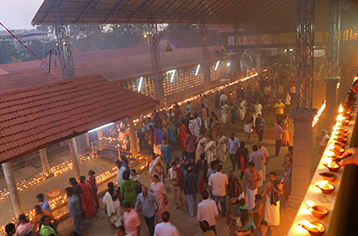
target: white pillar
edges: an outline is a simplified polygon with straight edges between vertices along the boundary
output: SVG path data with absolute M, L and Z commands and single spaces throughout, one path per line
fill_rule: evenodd
M 135 133 L 135 126 L 134 128 L 133 118 L 129 119 L 129 130 L 130 146 L 131 152 L 133 156 L 138 156 L 137 141 Z
M 75 138 L 71 138 L 69 141 L 69 145 L 71 158 L 76 179 L 79 181 L 79 177 L 81 176 L 81 172 L 80 163 L 79 163 L 77 147 Z
M 47 176 L 49 176 L 51 174 L 51 170 L 50 168 L 48 159 L 46 149 L 44 148 L 42 149 L 40 149 L 39 152 L 41 160 L 43 171 L 43 173 Z
M 103 150 L 104 149 L 103 140 L 102 142 L 103 134 L 102 129 L 98 129 L 100 130 L 97 130 L 98 141 L 99 145 L 99 150 Z
M 9 192 L 10 197 L 15 215 L 15 217 L 18 217 L 18 215 L 24 213 L 24 211 L 22 207 L 20 196 L 16 186 L 16 182 L 13 171 L 12 166 L 10 161 L 2 164 L 4 175 Z

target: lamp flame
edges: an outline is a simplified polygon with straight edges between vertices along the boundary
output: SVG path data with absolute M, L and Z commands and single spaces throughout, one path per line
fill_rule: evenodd
M 338 110 L 339 114 L 342 114 L 343 112 L 343 107 L 341 103 Z

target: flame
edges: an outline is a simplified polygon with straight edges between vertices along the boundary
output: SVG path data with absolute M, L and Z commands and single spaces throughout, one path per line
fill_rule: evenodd
M 315 126 L 319 120 L 323 113 L 326 107 L 326 100 L 325 100 L 315 116 L 314 117 L 312 123 L 312 128 L 315 127 Z
M 338 111 L 341 115 L 343 112 L 343 107 L 341 103 L 338 110 Z
M 307 200 L 305 203 L 310 209 L 313 205 L 314 207 L 314 202 L 310 200 Z
M 318 226 L 314 225 L 308 221 L 306 220 L 304 220 L 298 223 L 300 224 L 298 225 L 305 226 L 309 229 L 317 229 L 317 227 Z
M 310 222 L 306 220 L 305 220 L 298 222 L 298 225 L 310 232 L 315 233 L 323 233 L 324 231 L 325 230 L 323 225 L 321 224 L 315 225 Z
M 336 121 L 342 123 L 344 120 L 345 119 L 343 115 L 339 114 L 336 119 Z
M 315 183 L 315 184 L 318 188 L 326 190 L 330 190 L 334 188 L 335 187 L 326 180 L 323 181 L 320 181 Z

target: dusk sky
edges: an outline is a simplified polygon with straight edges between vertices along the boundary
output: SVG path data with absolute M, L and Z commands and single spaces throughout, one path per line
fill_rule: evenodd
M 0 21 L 6 26 L 12 29 L 28 29 L 32 28 L 31 21 L 44 0 L 0 0 Z

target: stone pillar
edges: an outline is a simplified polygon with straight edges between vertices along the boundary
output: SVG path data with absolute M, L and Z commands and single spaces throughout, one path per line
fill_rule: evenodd
M 97 130 L 98 142 L 99 146 L 99 150 L 101 150 L 105 149 L 105 148 L 103 144 L 102 137 L 103 139 L 103 133 L 102 129 L 98 129 L 100 130 Z
M 75 138 L 76 140 L 78 150 L 79 154 L 85 154 L 88 150 L 90 148 L 89 143 L 89 134 L 87 133 L 80 135 Z
M 133 121 L 133 118 L 129 119 L 129 131 L 130 145 L 130 149 L 133 156 L 138 156 L 137 141 L 135 133 L 135 129 Z
M 209 89 L 211 84 L 211 78 L 210 63 L 204 63 L 203 66 L 203 72 L 204 86 L 205 90 Z
M 155 97 L 155 99 L 159 100 L 159 101 L 162 105 L 164 101 L 164 91 L 163 82 L 163 78 L 161 74 L 157 75 L 155 75 L 153 76 L 154 80 Z
M 235 59 L 235 78 L 236 80 L 241 79 L 242 74 L 241 73 L 241 53 L 238 53 Z
M 326 85 L 326 108 L 324 122 L 324 127 L 331 127 L 333 124 L 334 120 L 331 115 L 336 113 L 336 109 L 337 85 L 338 81 L 339 83 L 339 78 L 334 78 L 328 77 L 325 79 Z
M 262 63 L 261 54 L 262 53 L 258 52 L 256 54 L 256 71 L 259 72 L 260 72 L 262 68 Z
M 300 204 L 305 195 L 311 180 L 311 172 L 312 140 L 313 133 L 312 122 L 313 118 L 317 111 L 316 109 L 306 110 L 299 110 L 295 109 L 290 112 L 290 116 L 294 119 L 294 126 L 293 145 L 294 149 L 293 158 L 293 165 L 292 186 L 294 186 L 292 189 L 291 195 L 289 199 L 289 206 L 293 208 L 297 208 Z
M 13 171 L 12 166 L 10 161 L 8 162 L 2 163 L 2 167 L 3 169 L 4 175 L 9 193 L 13 208 L 15 216 L 16 217 L 18 217 L 18 215 L 24 213 L 24 211 L 22 207 L 20 196 L 16 186 L 16 182 Z
M 41 149 L 40 148 L 39 152 L 41 160 L 42 167 L 43 169 L 43 173 L 47 176 L 48 176 L 52 173 L 51 172 L 48 160 L 47 153 L 45 148 Z
M 71 158 L 73 166 L 73 168 L 77 181 L 79 181 L 79 177 L 81 176 L 81 170 L 78 155 L 76 140 L 75 138 L 71 138 L 69 141 L 69 145 Z

